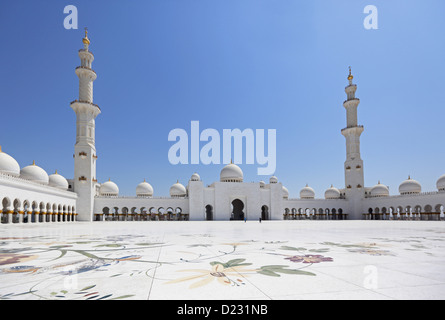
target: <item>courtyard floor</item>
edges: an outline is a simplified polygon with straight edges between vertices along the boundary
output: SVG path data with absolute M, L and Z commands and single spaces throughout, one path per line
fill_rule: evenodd
M 135 222 L 58 223 L 31 225 L 0 225 L 0 299 L 107 300 L 111 299 L 164 300 L 226 300 L 346 299 L 445 299 L 445 222 L 437 221 L 284 221 L 170 222 Z

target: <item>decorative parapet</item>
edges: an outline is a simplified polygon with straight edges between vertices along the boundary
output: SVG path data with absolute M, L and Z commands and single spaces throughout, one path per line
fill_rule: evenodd
M 340 200 L 347 200 L 343 197 L 341 197 L 337 199 L 332 199 L 318 198 L 306 199 L 298 198 L 294 198 L 282 199 L 285 201 L 297 201 L 304 202 L 308 201 L 312 202 L 321 201 L 329 201 L 334 202 Z
M 411 197 L 415 197 L 431 195 L 438 195 L 442 193 L 443 195 L 443 192 L 435 191 L 430 191 L 430 192 L 412 193 L 413 194 L 399 195 L 381 196 L 375 196 L 369 195 L 366 197 L 364 198 L 394 198 Z
M 188 197 L 182 197 L 178 198 L 172 197 L 154 197 L 146 198 L 148 197 L 129 196 L 114 196 L 102 195 L 98 195 L 100 196 L 95 196 L 95 199 L 133 199 L 138 200 L 140 201 L 146 199 L 144 200 L 150 199 L 148 200 L 164 199 L 175 200 L 180 199 L 178 200 L 184 199 L 188 199 Z

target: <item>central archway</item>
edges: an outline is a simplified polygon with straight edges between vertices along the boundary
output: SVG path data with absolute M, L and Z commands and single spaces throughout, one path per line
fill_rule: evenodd
M 206 220 L 209 221 L 213 220 L 213 207 L 210 205 L 208 205 L 205 207 L 206 211 Z
M 261 208 L 261 219 L 264 220 L 269 220 L 269 217 L 268 206 L 264 205 Z
M 236 199 L 231 202 L 233 210 L 232 211 L 231 220 L 244 220 L 245 216 L 244 212 L 243 211 L 244 207 L 244 203 L 240 200 L 238 199 Z

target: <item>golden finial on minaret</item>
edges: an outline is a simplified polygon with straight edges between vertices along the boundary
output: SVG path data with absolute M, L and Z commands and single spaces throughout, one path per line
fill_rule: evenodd
M 33 160 L 33 164 L 31 165 L 36 165 L 35 162 L 35 160 Z
M 88 37 L 88 30 L 85 26 L 85 36 L 82 41 L 83 41 L 84 45 L 88 46 L 89 44 L 90 46 L 90 41 Z
M 0 153 L 2 153 L 1 144 L 0 146 Z
M 349 71 L 348 80 L 352 80 L 353 78 L 351 71 L 351 66 L 349 66 Z

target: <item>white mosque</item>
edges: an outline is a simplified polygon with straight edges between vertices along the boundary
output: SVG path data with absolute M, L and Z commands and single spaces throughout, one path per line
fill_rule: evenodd
M 314 190 L 308 185 L 302 188 L 298 199 L 290 199 L 288 191 L 274 175 L 267 182 L 244 182 L 242 169 L 232 162 L 221 169 L 219 181 L 206 186 L 196 172 L 192 174 L 186 186 L 177 182 L 170 187 L 170 197 L 155 197 L 153 187 L 145 180 L 136 186 L 136 196 L 119 196 L 119 188 L 112 180 L 100 184 L 96 179 L 95 119 L 102 111 L 93 101 L 93 83 L 97 76 L 92 67 L 94 56 L 89 49 L 90 41 L 86 33 L 83 39 L 84 48 L 79 51 L 81 65 L 74 70 L 79 78 L 79 99 L 71 102 L 71 108 L 75 111 L 77 119 L 77 132 L 74 150 L 74 178 L 68 180 L 56 172 L 50 175 L 35 163 L 22 169 L 14 158 L 0 150 L 0 180 L 1 220 L 3 224 L 30 223 L 34 224 L 54 222 L 95 221 L 207 220 L 284 220 L 302 219 L 325 220 L 351 219 L 438 220 L 444 219 L 445 193 L 445 174 L 437 179 L 437 191 L 423 193 L 421 184 L 410 177 L 399 185 L 399 195 L 390 195 L 388 187 L 380 183 L 372 187 L 366 187 L 364 180 L 364 166 L 360 154 L 360 136 L 364 129 L 357 121 L 357 110 L 360 100 L 355 97 L 356 88 L 350 68 L 346 89 L 347 99 L 343 104 L 347 115 L 347 126 L 340 131 L 346 139 L 345 184 L 343 188 L 331 187 L 325 191 L 325 199 L 316 199 Z

